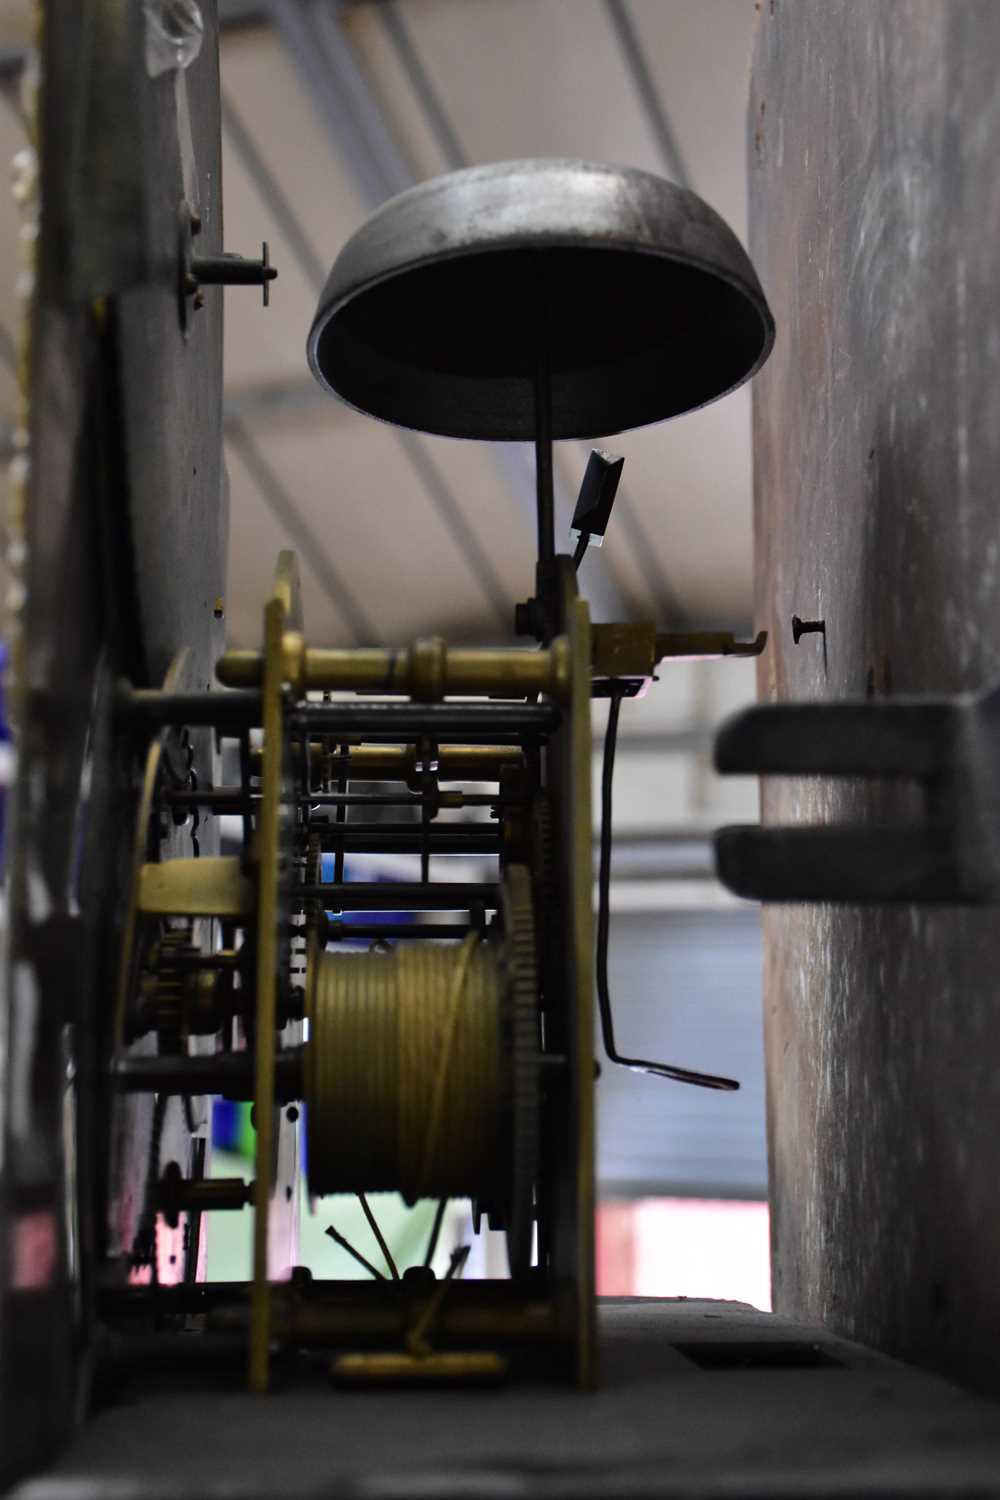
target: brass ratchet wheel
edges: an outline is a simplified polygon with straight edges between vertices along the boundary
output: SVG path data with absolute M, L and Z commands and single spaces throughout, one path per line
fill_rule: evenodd
M 472 932 L 460 944 L 400 943 L 386 953 L 309 953 L 306 1004 L 310 1027 L 304 1067 L 310 1191 L 315 1193 L 398 1191 L 411 1204 L 422 1198 L 468 1197 L 489 1205 L 494 1224 L 506 1229 L 512 1275 L 524 1275 L 530 1267 L 538 1150 L 539 1090 L 539 1012 L 530 875 L 524 866 L 510 866 L 504 875 L 501 923 L 485 936 Z
M 540 1130 L 540 1083 L 539 984 L 531 876 L 526 866 L 514 865 L 507 868 L 502 891 L 502 910 L 506 936 L 506 957 L 510 995 L 510 1082 L 509 1103 L 510 1152 L 509 1195 L 505 1223 L 510 1270 L 514 1278 L 526 1274 L 531 1265 L 535 1210 L 534 1199 L 538 1175 Z

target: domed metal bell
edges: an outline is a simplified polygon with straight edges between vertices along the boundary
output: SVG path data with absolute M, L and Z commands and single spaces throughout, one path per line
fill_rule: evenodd
M 752 265 L 727 224 L 696 195 L 647 172 L 570 160 L 540 159 L 485 165 L 427 181 L 389 201 L 349 240 L 334 264 L 309 335 L 308 356 L 316 379 L 353 406 L 395 424 L 443 435 L 492 440 L 531 440 L 535 435 L 535 378 L 541 345 L 548 344 L 553 438 L 595 437 L 661 420 L 708 403 L 744 382 L 762 365 L 773 343 L 774 323 Z

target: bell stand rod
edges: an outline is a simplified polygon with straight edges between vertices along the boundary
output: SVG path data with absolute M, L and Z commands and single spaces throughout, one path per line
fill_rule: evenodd
M 551 344 L 546 282 L 540 279 L 537 306 L 536 359 L 534 381 L 536 484 L 538 555 L 540 582 L 546 593 L 550 590 L 555 556 L 551 368 Z

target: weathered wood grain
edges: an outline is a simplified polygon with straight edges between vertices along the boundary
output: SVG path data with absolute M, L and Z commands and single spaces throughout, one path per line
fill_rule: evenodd
M 757 623 L 773 633 L 759 674 L 762 699 L 809 699 L 978 688 L 1000 675 L 1000 420 L 1000 171 L 999 6 L 988 0 L 764 0 L 758 22 L 749 121 L 751 252 L 778 322 L 777 349 L 755 386 Z M 766 1017 L 776 1308 L 986 1386 L 1000 1387 L 1000 1211 L 996 1197 L 1000 1157 L 1000 917 L 992 911 L 775 907 L 766 914 Z M 860 820 L 907 810 L 898 795 L 849 783 L 774 781 L 763 789 L 763 814 L 769 822 Z M 792 643 L 791 615 L 826 619 L 826 659 L 819 635 Z

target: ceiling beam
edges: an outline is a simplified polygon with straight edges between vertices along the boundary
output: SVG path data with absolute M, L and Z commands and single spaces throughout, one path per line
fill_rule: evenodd
M 363 607 L 328 554 L 321 540 L 260 450 L 253 435 L 239 418 L 231 414 L 226 419 L 224 430 L 226 439 L 240 458 L 261 497 L 297 550 L 303 566 L 313 574 L 329 601 L 345 623 L 357 643 L 375 643 L 379 636 Z
M 327 268 L 317 253 L 281 184 L 269 168 L 257 145 L 254 137 L 232 99 L 223 90 L 221 100 L 222 127 L 253 184 L 268 214 L 298 262 L 303 273 L 318 295 L 326 282 Z
M 343 31 L 339 4 L 312 5 L 306 0 L 265 0 L 268 15 L 309 92 L 336 152 L 346 161 L 370 210 L 415 183 L 415 174 L 400 147 Z
M 225 391 L 225 409 L 227 418 L 231 417 L 253 430 L 288 417 L 307 416 L 323 417 L 327 422 L 339 422 L 347 413 L 347 408 L 336 402 L 309 375 L 230 388 Z
M 505 633 L 511 629 L 514 601 L 509 596 L 497 573 L 486 547 L 458 504 L 441 471 L 416 433 L 407 429 L 399 429 L 398 438 L 433 505 L 449 533 L 464 555 L 467 564 L 484 594 L 491 603 Z
M 634 23 L 627 0 L 604 0 L 605 8 L 622 53 L 625 64 L 641 104 L 650 130 L 655 140 L 663 169 L 678 185 L 690 190 L 691 181 L 668 111 L 651 72 L 648 58 Z
M 409 28 L 395 0 L 383 0 L 377 11 L 378 17 L 390 41 L 397 58 L 422 111 L 443 160 L 448 170 L 459 170 L 470 164 L 456 131 L 415 45 Z

